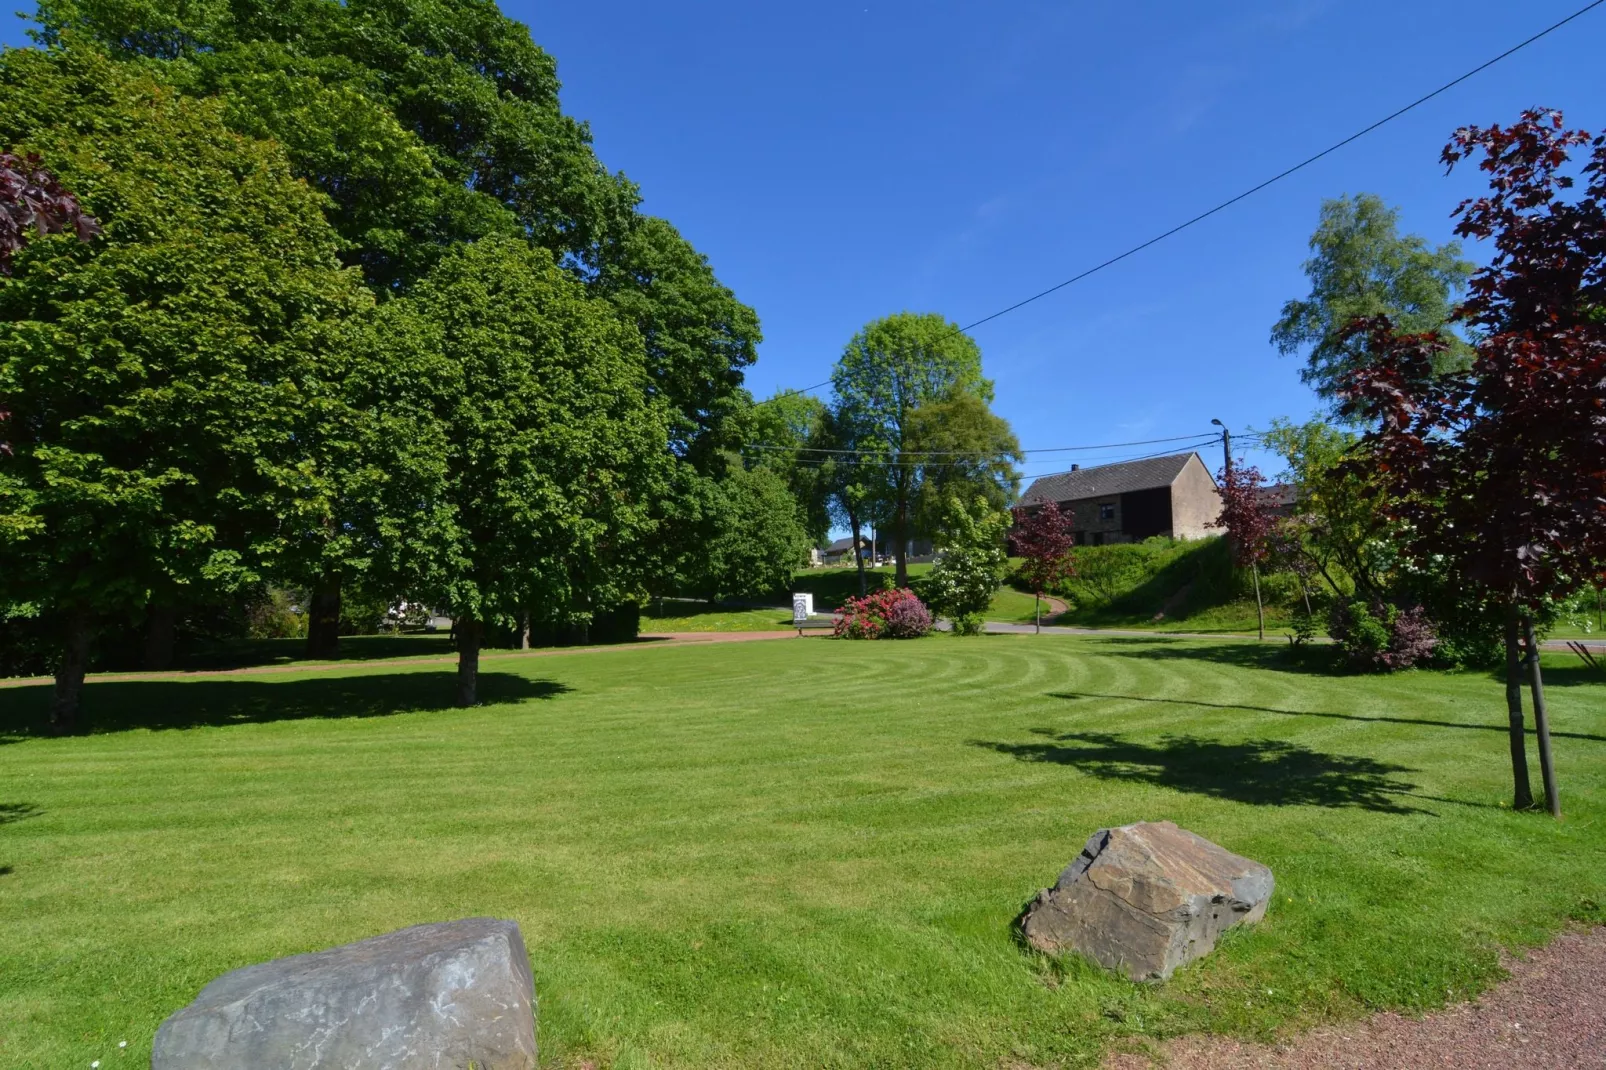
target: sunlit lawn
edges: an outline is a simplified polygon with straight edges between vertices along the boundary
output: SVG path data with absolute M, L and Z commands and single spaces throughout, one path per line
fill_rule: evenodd
M 642 614 L 641 627 L 642 633 L 663 633 L 705 631 L 767 631 L 788 628 L 793 620 L 790 608 L 758 609 L 737 609 L 690 602 L 667 602 L 660 606 L 650 606 Z
M 1105 1047 L 1202 1027 L 1246 1034 L 1383 1007 L 1428 1008 L 1495 980 L 1498 948 L 1540 941 L 1571 917 L 1598 915 L 1606 889 L 1606 681 L 1558 657 L 1549 686 L 1566 822 L 1504 810 L 1509 777 L 1501 686 L 1483 673 L 1345 677 L 1298 671 L 1275 646 L 1151 638 L 995 636 L 862 644 L 816 639 L 491 657 L 484 666 L 485 707 L 451 710 L 451 666 L 362 665 L 322 671 L 91 684 L 87 703 L 98 734 L 54 741 L 29 734 L 46 709 L 46 687 L 0 689 L 0 879 L 0 1067 L 145 1066 L 154 1027 L 213 977 L 234 967 L 428 921 L 479 914 L 519 920 L 540 992 L 543 1062 L 558 1067 L 971 1067 L 1089 1065 Z M 1068 959 L 1058 964 L 1022 951 L 1013 923 L 1023 905 L 1073 858 L 1092 829 L 1140 819 L 1170 819 L 1273 867 L 1279 888 L 1268 919 L 1162 987 L 1135 987 Z

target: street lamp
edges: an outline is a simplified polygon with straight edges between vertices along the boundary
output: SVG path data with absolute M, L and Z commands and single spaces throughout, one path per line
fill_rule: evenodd
M 1222 441 L 1224 457 L 1224 471 L 1229 482 L 1232 475 L 1232 460 L 1230 450 L 1230 432 L 1224 424 L 1218 419 L 1212 418 L 1211 424 L 1222 428 Z

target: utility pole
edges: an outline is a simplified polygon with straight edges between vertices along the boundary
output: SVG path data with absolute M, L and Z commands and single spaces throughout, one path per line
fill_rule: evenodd
M 1233 464 L 1230 445 L 1230 431 L 1222 421 L 1213 418 L 1211 424 L 1221 427 L 1221 432 L 1224 460 L 1224 474 L 1227 482 L 1230 486 L 1233 481 Z M 1257 629 L 1259 641 L 1264 642 L 1265 634 L 1264 611 L 1258 573 L 1258 562 L 1251 561 L 1251 566 L 1257 610 Z
M 1232 477 L 1233 465 L 1230 447 L 1230 430 L 1218 419 L 1212 419 L 1211 424 L 1221 427 L 1221 433 L 1224 461 L 1224 470 L 1229 483 Z

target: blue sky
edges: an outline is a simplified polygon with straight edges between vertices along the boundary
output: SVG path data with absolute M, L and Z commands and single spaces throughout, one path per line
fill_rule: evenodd
M 1580 7 L 1585 0 L 1375 0 L 1046 2 L 764 3 L 502 2 L 558 60 L 567 111 L 591 123 L 601 159 L 641 184 L 649 211 L 670 218 L 711 260 L 721 278 L 760 313 L 766 338 L 748 383 L 758 395 L 824 381 L 847 339 L 866 321 L 898 310 L 936 311 L 965 324 L 1066 278 L 1209 207 L 1383 116 Z M 1237 430 L 1311 413 L 1315 400 L 1266 339 L 1283 301 L 1306 292 L 1300 267 L 1322 198 L 1367 190 L 1400 207 L 1404 226 L 1436 242 L 1450 239 L 1450 209 L 1478 183 L 1472 170 L 1445 178 L 1437 153 L 1457 124 L 1509 122 L 1524 105 L 1561 106 L 1575 126 L 1606 127 L 1606 6 L 1351 146 L 1185 233 L 975 332 L 1003 414 L 1029 449 L 1205 433 L 1216 416 Z M 1032 458 L 1028 476 L 1149 451 L 1146 447 Z M 22 24 L 11 22 L 0 39 L 22 44 Z

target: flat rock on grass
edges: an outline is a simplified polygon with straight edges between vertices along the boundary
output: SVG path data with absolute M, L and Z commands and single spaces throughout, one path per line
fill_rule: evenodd
M 229 972 L 208 984 L 191 1005 L 171 1016 L 157 1031 L 152 1058 L 152 1070 L 446 1070 L 533 1070 L 537 1065 L 534 981 L 518 925 L 512 921 L 476 918 L 409 928 L 325 951 L 285 958 Z
M 1063 872 L 1055 886 L 1040 893 L 1023 920 L 1024 937 L 1036 948 L 1053 954 L 1074 950 L 1137 981 L 1164 980 L 1179 966 L 1212 951 L 1221 932 L 1234 925 L 1261 920 L 1274 887 L 1273 875 L 1266 866 L 1234 854 L 1170 822 L 1143 823 L 1098 830 L 1087 842 L 1080 856 Z

